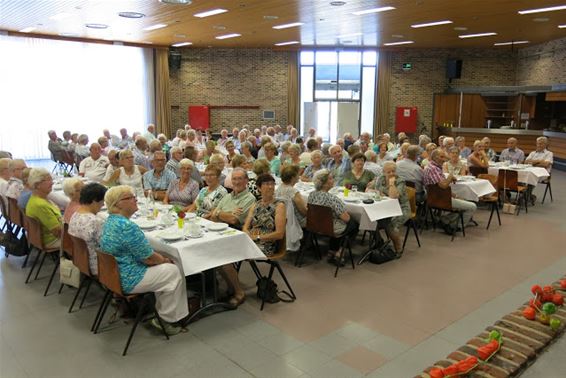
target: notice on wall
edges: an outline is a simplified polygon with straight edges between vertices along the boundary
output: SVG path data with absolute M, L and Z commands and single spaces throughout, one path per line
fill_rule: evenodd
M 411 110 L 407 108 L 403 110 L 403 116 L 406 117 L 410 117 L 411 115 Z

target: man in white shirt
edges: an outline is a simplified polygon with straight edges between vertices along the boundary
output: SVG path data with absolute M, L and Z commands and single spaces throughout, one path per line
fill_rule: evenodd
M 399 177 L 404 180 L 413 182 L 415 184 L 416 196 L 417 202 L 423 202 L 425 195 L 423 187 L 423 170 L 416 162 L 419 155 L 419 147 L 415 145 L 410 145 L 407 149 L 405 158 L 397 161 L 397 167 L 396 172 Z
M 150 143 L 154 140 L 156 139 L 155 134 L 155 125 L 153 124 L 149 124 L 147 127 L 147 132 L 143 135 L 147 142 Z
M 100 182 L 104 179 L 107 169 L 107 168 L 110 163 L 107 157 L 102 155 L 102 149 L 99 143 L 92 143 L 90 147 L 90 156 L 82 160 L 79 167 L 79 175 L 87 178 L 92 181 L 96 182 Z
M 553 153 L 547 150 L 548 143 L 548 139 L 543 136 L 536 138 L 536 150 L 531 152 L 528 156 L 525 161 L 526 164 L 530 164 L 534 166 L 541 167 L 545 168 L 550 173 L 552 167 L 553 161 Z
M 14 159 L 9 162 L 9 169 L 13 175 L 8 182 L 6 189 L 5 196 L 9 198 L 18 199 L 24 187 L 22 180 L 23 170 L 27 167 L 25 161 L 22 159 Z
M 148 149 L 148 144 L 146 139 L 142 136 L 138 136 L 135 141 L 135 145 L 132 151 L 134 158 L 134 164 L 143 166 L 149 170 L 152 169 L 149 158 L 146 153 Z
M 378 164 L 376 158 L 377 158 L 377 154 L 373 151 L 372 150 L 368 150 L 363 154 L 366 158 L 366 162 L 364 164 L 364 170 L 367 170 L 373 173 L 376 177 L 380 177 L 382 174 L 382 166 Z

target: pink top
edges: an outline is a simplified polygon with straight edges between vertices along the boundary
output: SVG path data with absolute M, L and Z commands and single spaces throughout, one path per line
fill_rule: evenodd
M 72 216 L 76 211 L 80 205 L 80 203 L 72 201 L 71 201 L 67 207 L 65 209 L 63 218 L 65 223 L 69 224 Z

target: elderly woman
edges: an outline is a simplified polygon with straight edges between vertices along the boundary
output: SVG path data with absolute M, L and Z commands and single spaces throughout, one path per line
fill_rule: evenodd
M 490 147 L 491 141 L 489 137 L 485 137 L 482 139 L 483 147 L 484 145 L 484 150 L 489 159 L 489 161 L 495 161 L 496 156 L 496 152 L 491 148 Z
M 330 239 L 328 255 L 328 260 L 339 265 L 344 265 L 343 252 L 341 246 L 341 242 L 343 237 L 355 236 L 358 229 L 358 224 L 354 221 L 346 210 L 344 203 L 334 194 L 328 192 L 334 185 L 334 178 L 328 169 L 322 169 L 315 173 L 313 179 L 315 190 L 309 194 L 307 201 L 308 205 L 318 205 L 328 207 L 332 210 L 333 226 L 334 233 L 337 237 Z
M 286 217 L 285 203 L 275 199 L 275 179 L 269 174 L 265 174 L 257 177 L 257 185 L 262 194 L 262 199 L 256 202 L 249 210 L 243 229 L 258 246 L 265 255 L 269 257 L 276 253 L 278 249 L 277 241 L 281 240 L 285 237 Z
M 364 169 L 366 158 L 364 154 L 360 153 L 357 153 L 351 157 L 352 165 L 352 169 L 344 173 L 343 180 L 343 185 L 347 187 L 352 187 L 356 186 L 358 190 L 364 192 L 368 183 L 375 179 L 375 175 L 373 172 Z
M 314 174 L 321 169 L 323 169 L 322 160 L 323 162 L 323 152 L 319 150 L 315 150 L 310 154 L 311 164 L 306 167 L 301 177 L 301 180 L 308 182 L 312 181 Z
M 270 165 L 268 161 L 264 159 L 259 159 L 254 162 L 253 169 L 253 173 L 258 177 L 263 174 L 270 173 Z M 247 187 L 248 191 L 254 195 L 257 200 L 261 199 L 261 193 L 256 185 L 256 178 L 250 178 L 248 182 Z
M 222 172 L 220 178 L 220 183 L 223 187 L 225 182 L 226 177 L 225 170 L 225 159 L 223 155 L 219 153 L 215 153 L 210 157 L 209 161 L 209 165 L 212 165 L 218 169 Z
M 238 155 L 234 156 L 230 164 L 231 164 L 232 169 L 236 168 L 241 167 L 245 169 L 244 165 L 245 165 L 246 160 L 244 156 L 238 154 Z M 231 171 L 226 177 L 224 181 L 224 185 L 223 186 L 228 189 L 233 189 L 231 177 Z
M 383 141 L 378 144 L 374 146 L 374 151 L 378 154 L 376 158 L 376 163 L 382 166 L 386 161 L 391 161 L 392 159 L 390 155 L 388 153 L 388 143 L 385 141 Z
M 80 158 L 78 159 L 82 159 L 89 156 L 90 154 L 88 143 L 89 141 L 88 135 L 84 134 L 81 134 L 78 138 L 77 144 L 75 146 L 75 154 Z
M 63 218 L 64 222 L 68 224 L 72 216 L 81 204 L 79 203 L 81 190 L 84 186 L 83 181 L 78 178 L 74 177 L 63 180 L 63 190 L 66 196 L 71 200 L 65 209 Z
M 210 159 L 212 155 L 216 153 L 216 142 L 212 140 L 210 140 L 206 142 L 205 149 L 202 153 L 201 160 L 205 163 L 203 164 L 207 165 L 210 163 Z
M 191 174 L 194 167 L 193 162 L 188 159 L 182 159 L 179 164 L 180 179 L 172 179 L 165 194 L 163 201 L 166 204 L 173 203 L 184 207 L 184 211 L 188 211 L 198 195 L 199 190 L 199 186 L 197 182 L 191 178 Z
M 484 149 L 483 144 L 480 140 L 476 140 L 473 145 L 473 153 L 470 154 L 468 158 L 468 165 L 476 167 L 489 168 L 489 159 Z
M 69 234 L 85 241 L 88 250 L 90 271 L 94 275 L 98 275 L 97 258 L 96 251 L 100 249 L 99 242 L 102 235 L 102 229 L 104 222 L 102 218 L 96 216 L 104 204 L 104 197 L 107 190 L 103 185 L 96 183 L 90 183 L 83 187 L 80 193 L 79 199 L 80 205 L 69 220 Z
M 299 167 L 295 165 L 284 166 L 281 172 L 282 183 L 276 190 L 275 196 L 280 199 L 285 199 L 293 203 L 295 216 L 301 227 L 305 227 L 306 223 L 307 206 L 301 194 L 294 186 L 299 180 Z
M 264 145 L 265 155 L 265 159 L 269 162 L 270 166 L 270 169 L 271 173 L 278 176 L 280 171 L 281 162 L 279 158 L 276 156 L 277 150 L 277 149 L 273 143 L 268 143 Z
M 109 185 L 128 185 L 137 190 L 143 190 L 143 184 L 142 179 L 143 175 L 147 170 L 145 167 L 134 164 L 134 157 L 131 150 L 123 150 L 119 152 L 119 160 L 120 168 L 115 170 L 109 179 L 102 184 Z
M 288 165 L 295 165 L 299 167 L 300 169 L 300 173 L 302 173 L 307 165 L 300 159 L 301 150 L 300 146 L 297 144 L 293 144 L 288 147 L 288 158 L 283 161 L 285 162 L 281 165 L 283 166 Z
M 241 144 L 241 154 L 245 159 L 244 167 L 249 170 L 251 170 L 253 166 L 253 162 L 255 161 L 255 158 L 252 153 L 252 144 L 246 141 Z
M 179 333 L 182 329 L 180 325 L 176 324 L 188 315 L 188 307 L 184 285 L 184 280 L 176 265 L 172 264 L 171 260 L 154 251 L 140 228 L 129 219 L 138 210 L 136 197 L 131 187 L 121 185 L 112 188 L 107 191 L 104 198 L 109 214 L 104 226 L 100 240 L 100 246 L 103 251 L 114 256 L 117 261 L 122 289 L 125 294 L 154 292 L 156 300 L 156 309 L 160 317 L 165 321 L 164 326 L 169 336 Z M 155 328 L 161 329 L 158 319 L 152 319 L 151 323 Z
M 29 175 L 32 169 L 28 167 L 22 171 L 22 176 L 21 181 L 22 179 L 23 188 L 19 195 L 17 199 L 18 206 L 20 210 L 25 212 L 25 209 L 32 193 L 32 189 L 29 185 Z
M 461 136 L 457 136 L 455 140 L 455 143 L 459 150 L 460 157 L 466 160 L 471 153 L 472 152 L 470 148 L 465 145 L 465 137 Z
M 430 161 L 430 157 L 433 151 L 437 148 L 436 144 L 431 142 L 426 145 L 425 150 L 421 155 L 422 157 L 421 165 L 424 169 L 428 165 Z
M 460 157 L 461 150 L 456 146 L 452 146 L 448 152 L 449 156 L 449 160 L 443 164 L 443 172 L 448 173 L 454 176 L 467 175 L 467 164 L 463 163 Z
M 395 217 L 393 217 L 385 221 L 385 229 L 388 236 L 393 242 L 395 251 L 398 255 L 402 254 L 402 241 L 400 229 L 411 216 L 411 210 L 406 188 L 405 181 L 399 178 L 396 174 L 396 164 L 393 162 L 386 162 L 383 167 L 383 175 L 378 179 L 377 179 L 373 188 L 383 194 L 393 199 L 398 199 L 402 211 L 402 215 Z
M 47 249 L 60 247 L 62 228 L 62 220 L 61 213 L 58 207 L 47 199 L 52 190 L 53 182 L 51 175 L 46 169 L 40 168 L 35 168 L 31 170 L 28 179 L 28 184 L 33 191 L 27 203 L 25 210 L 26 215 L 37 220 L 41 226 L 41 235 L 43 243 Z
M 103 182 L 107 182 L 115 171 L 120 168 L 119 161 L 119 151 L 114 149 L 110 150 L 109 149 L 107 156 L 110 163 L 106 168 L 106 172 L 102 181 Z
M 286 141 L 280 144 L 280 160 L 286 161 L 285 160 L 290 157 L 289 156 L 288 150 L 289 148 L 292 144 L 290 141 Z
M 226 149 L 227 153 L 226 158 L 228 163 L 232 163 L 231 162 L 234 157 L 239 155 L 239 153 L 237 152 L 233 141 L 230 140 L 226 142 L 224 146 Z
M 212 165 L 208 165 L 205 169 L 204 174 L 207 185 L 201 189 L 190 211 L 196 211 L 197 216 L 209 219 L 211 215 L 211 211 L 217 206 L 219 202 L 228 192 L 219 182 L 221 174 L 221 171 Z

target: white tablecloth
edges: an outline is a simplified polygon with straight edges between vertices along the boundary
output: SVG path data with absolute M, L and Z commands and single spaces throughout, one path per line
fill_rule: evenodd
M 524 183 L 535 186 L 542 180 L 550 176 L 550 175 L 546 169 L 541 167 L 528 167 L 517 169 L 510 167 L 503 166 L 499 165 L 490 166 L 488 170 L 489 174 L 497 176 L 500 169 L 512 169 L 518 171 L 518 181 Z
M 460 199 L 477 202 L 481 196 L 492 194 L 496 192 L 496 190 L 493 186 L 488 180 L 482 179 L 474 179 L 472 180 L 459 180 L 455 183 L 451 184 L 452 193 L 456 195 Z

